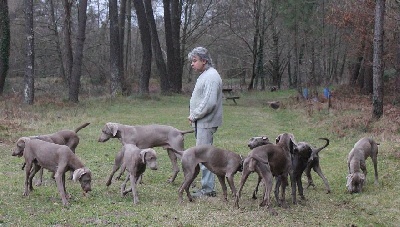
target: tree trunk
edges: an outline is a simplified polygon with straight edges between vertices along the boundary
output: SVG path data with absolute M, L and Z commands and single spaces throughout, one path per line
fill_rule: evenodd
M 122 90 L 122 94 L 125 95 L 129 95 L 130 93 L 128 84 L 126 83 L 124 67 L 124 48 L 125 28 L 126 8 L 127 0 L 121 0 L 120 3 L 120 11 L 118 23 L 119 31 L 119 50 L 120 50 L 118 54 L 119 54 L 118 62 L 119 74 Z
M 30 104 L 30 105 L 34 103 L 34 62 L 35 56 L 34 47 L 34 43 L 33 20 L 33 0 L 24 0 L 25 10 L 25 25 L 26 47 L 26 65 L 24 79 L 24 89 L 23 93 L 24 99 L 24 103 Z
M 9 17 L 7 0 L 0 0 L 0 96 L 2 96 L 4 91 L 5 81 L 9 67 L 10 45 L 10 22 Z
M 395 90 L 396 95 L 395 98 L 395 102 L 398 106 L 400 103 L 400 30 L 398 29 L 396 33 L 397 46 L 396 55 L 396 62 L 395 67 L 396 71 Z M 396 16 L 397 23 L 397 27 L 400 28 L 400 3 L 398 0 L 397 3 L 397 18 Z
M 139 95 L 149 95 L 149 85 L 151 73 L 152 52 L 151 41 L 151 35 L 149 25 L 147 21 L 143 0 L 133 0 L 134 5 L 137 16 L 139 27 L 141 39 L 142 47 L 142 58 L 141 73 L 139 77 Z
M 149 24 L 151 32 L 151 42 L 156 64 L 160 78 L 160 84 L 161 92 L 164 94 L 168 94 L 170 89 L 169 82 L 169 77 L 161 48 L 156 25 L 155 21 L 152 7 L 151 0 L 144 0 L 145 9 L 146 9 L 147 20 Z
M 77 39 L 74 58 L 72 71 L 71 76 L 71 82 L 69 92 L 69 101 L 76 103 L 80 100 L 78 100 L 80 86 L 81 70 L 82 66 L 83 50 L 85 39 L 86 24 L 87 16 L 87 0 L 79 0 L 78 13 L 78 26 Z
M 181 93 L 182 89 L 182 82 L 183 66 L 182 68 L 183 60 L 183 56 L 181 56 L 180 39 L 181 16 L 182 12 L 182 2 L 179 0 L 172 0 L 171 9 L 171 16 L 172 22 L 171 20 L 172 28 L 172 40 L 174 52 L 174 71 L 171 75 L 170 73 L 169 75 L 172 81 L 172 86 L 171 91 L 175 93 Z
M 180 30 L 181 20 L 180 22 L 182 8 L 180 0 L 163 0 L 164 8 L 164 21 L 166 41 L 167 51 L 167 71 L 170 78 L 170 92 L 180 93 L 182 88 L 182 78 L 183 70 L 182 66 L 183 60 L 183 56 L 181 56 L 180 45 Z
M 383 45 L 384 27 L 383 29 L 384 24 L 385 4 L 385 0 L 376 0 L 375 17 L 374 42 L 373 65 L 373 112 L 372 117 L 375 119 L 379 119 L 383 114 L 383 73 L 384 69 L 383 62 Z
M 71 30 L 71 10 L 73 2 L 68 0 L 63 0 L 64 12 L 65 16 L 64 17 L 64 27 L 63 25 L 64 33 L 64 41 L 65 59 L 65 63 L 67 82 L 69 88 L 71 81 L 71 76 L 73 65 L 73 53 L 72 49 Z
M 272 85 L 277 86 L 279 89 L 281 84 L 280 68 L 280 64 L 279 59 L 280 61 L 279 52 L 279 37 L 276 30 L 276 26 L 273 25 L 272 28 L 272 39 L 271 62 L 271 69 Z
M 258 41 L 260 30 L 260 14 L 259 5 L 260 0 L 257 0 L 257 2 L 253 2 L 254 6 L 255 26 L 255 32 L 253 35 L 253 47 L 252 54 L 253 58 L 252 69 L 252 75 L 248 88 L 248 90 L 253 90 L 255 87 L 256 89 L 258 84 L 256 68 L 257 59 L 258 45 Z
M 120 46 L 121 48 L 120 41 L 119 31 L 118 24 L 118 7 L 117 0 L 110 0 L 109 3 L 110 26 L 110 82 L 111 96 L 114 97 L 117 95 L 122 93 L 121 79 L 120 74 L 120 65 L 119 60 L 121 59 L 120 54 L 121 53 Z
M 50 9 L 51 22 L 53 27 L 51 28 L 53 29 L 55 38 L 57 53 L 60 63 L 60 71 L 61 77 L 66 85 L 68 86 L 68 78 L 66 75 L 66 74 L 63 61 L 63 55 L 61 46 L 60 37 L 58 31 L 59 29 L 57 25 L 57 19 L 55 15 L 53 0 L 47 0 L 47 5 L 48 3 Z

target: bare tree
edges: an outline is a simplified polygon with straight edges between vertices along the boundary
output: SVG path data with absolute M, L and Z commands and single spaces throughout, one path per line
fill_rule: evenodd
M 121 81 L 122 93 L 123 95 L 127 95 L 130 94 L 129 87 L 126 83 L 124 65 L 124 40 L 126 15 L 127 7 L 127 0 L 121 0 L 120 3 L 120 12 L 118 18 L 118 23 L 119 33 L 118 31 L 119 39 L 119 55 L 118 62 L 120 81 Z
M 164 8 L 164 21 L 166 41 L 167 53 L 167 70 L 170 77 L 170 85 L 172 86 L 170 91 L 176 93 L 180 93 L 182 89 L 182 78 L 183 70 L 182 66 L 183 62 L 183 56 L 181 56 L 180 41 L 180 28 L 181 24 L 182 2 L 179 0 L 163 0 Z
M 383 74 L 384 70 L 383 57 L 384 19 L 385 11 L 385 0 L 376 0 L 375 17 L 374 43 L 373 64 L 373 118 L 378 119 L 383 115 Z
M 68 85 L 69 87 L 70 85 L 71 76 L 73 65 L 73 56 L 72 45 L 71 34 L 72 30 L 71 21 L 71 10 L 73 2 L 68 0 L 63 0 L 64 14 L 64 24 L 63 28 L 64 34 L 64 40 L 65 60 L 66 76 L 67 80 L 66 81 Z
M 24 83 L 24 92 L 23 90 L 24 103 L 30 104 L 30 105 L 34 103 L 34 61 L 35 57 L 34 42 L 33 19 L 33 0 L 24 0 L 25 10 L 24 14 L 25 18 L 25 26 L 26 48 L 26 57 Z
M 396 47 L 396 58 L 395 63 L 396 75 L 395 88 L 396 95 L 395 100 L 397 104 L 400 104 L 400 29 L 397 29 L 396 35 L 397 39 Z M 396 1 L 397 5 L 396 7 L 397 11 L 396 15 L 395 17 L 397 21 L 396 26 L 397 24 L 397 28 L 400 28 L 400 1 Z
M 0 97 L 3 93 L 5 84 L 5 81 L 9 67 L 10 45 L 10 22 L 9 17 L 7 0 L 0 0 Z
M 170 92 L 169 90 L 171 87 L 169 83 L 170 81 L 166 65 L 161 48 L 160 43 L 158 36 L 157 27 L 154 17 L 151 1 L 152 0 L 144 0 L 144 4 L 146 12 L 147 18 L 147 20 L 149 24 L 151 32 L 151 40 L 155 61 L 158 71 L 160 77 L 160 81 L 161 93 L 166 94 Z
M 122 92 L 121 74 L 120 61 L 123 58 L 120 56 L 121 52 L 120 48 L 123 46 L 120 43 L 120 32 L 118 20 L 118 7 L 117 0 L 109 0 L 110 27 L 110 80 L 111 96 L 114 97 L 118 94 L 121 94 Z
M 137 16 L 139 27 L 141 39 L 142 47 L 142 57 L 141 74 L 139 77 L 139 95 L 149 95 L 149 85 L 151 73 L 152 48 L 151 45 L 151 34 L 149 26 L 147 20 L 143 0 L 133 0 L 134 5 Z
M 78 26 L 77 39 L 75 51 L 72 71 L 71 76 L 71 81 L 69 89 L 69 101 L 76 103 L 80 100 L 78 100 L 80 86 L 81 70 L 82 67 L 83 49 L 85 41 L 85 37 L 87 13 L 87 0 L 79 0 L 78 11 Z
M 61 77 L 64 81 L 67 86 L 68 84 L 68 78 L 66 74 L 65 69 L 63 62 L 63 55 L 62 51 L 60 38 L 59 33 L 59 29 L 57 23 L 57 19 L 55 13 L 54 5 L 53 0 L 47 0 L 47 3 L 49 6 L 52 27 L 50 28 L 53 30 L 55 39 L 57 54 L 60 61 L 60 67 Z

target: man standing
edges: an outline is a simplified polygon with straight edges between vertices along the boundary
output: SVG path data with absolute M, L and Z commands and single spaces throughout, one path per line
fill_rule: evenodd
M 190 122 L 195 129 L 196 145 L 213 144 L 213 135 L 222 124 L 222 81 L 220 76 L 216 69 L 213 68 L 212 64 L 212 60 L 206 48 L 200 47 L 196 47 L 188 54 L 188 58 L 191 62 L 191 67 L 200 74 L 196 82 L 190 101 L 190 113 L 188 118 Z M 216 196 L 215 188 L 215 175 L 203 165 L 201 165 L 201 171 L 202 177 L 201 182 L 202 188 L 191 196 L 200 197 L 204 195 L 209 196 Z

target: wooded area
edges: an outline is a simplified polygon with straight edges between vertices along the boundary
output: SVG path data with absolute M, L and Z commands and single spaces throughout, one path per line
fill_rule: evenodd
M 237 89 L 256 89 L 267 90 L 271 87 L 283 88 L 295 88 L 301 93 L 304 88 L 309 88 L 311 94 L 321 87 L 348 85 L 359 88 L 360 93 L 373 95 L 374 108 L 382 108 L 383 84 L 395 80 L 396 97 L 393 103 L 400 103 L 400 1 L 368 0 L 364 1 L 336 0 L 309 1 L 303 0 L 228 0 L 206 0 L 202 1 L 188 0 L 72 0 L 0 0 L 0 95 L 11 91 L 22 93 L 26 103 L 33 104 L 36 78 L 53 78 L 62 85 L 58 96 L 68 96 L 69 101 L 78 102 L 79 94 L 90 92 L 95 95 L 129 95 L 133 93 L 148 95 L 153 89 L 165 94 L 185 92 L 186 86 L 194 80 L 186 55 L 194 46 L 204 46 L 210 50 L 216 67 L 224 79 L 225 86 Z M 11 79 L 25 77 L 22 85 Z M 373 112 L 378 118 L 383 111 Z

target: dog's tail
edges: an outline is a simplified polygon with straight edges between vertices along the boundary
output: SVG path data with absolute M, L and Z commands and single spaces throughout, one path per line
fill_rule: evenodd
M 79 130 L 80 130 L 84 128 L 90 124 L 91 123 L 85 123 L 83 124 L 74 130 L 76 134 Z
M 328 146 L 330 141 L 328 140 L 330 139 L 324 138 L 320 138 L 318 139 L 324 140 L 326 141 L 325 145 L 319 148 L 313 149 L 312 150 L 311 157 L 310 155 L 309 162 L 310 162 L 315 158 L 316 158 L 318 154 L 320 151 Z
M 193 128 L 192 130 L 180 131 L 183 135 L 187 134 L 188 133 L 193 133 L 194 132 Z
M 178 151 L 172 148 L 169 148 L 169 150 L 170 150 L 181 156 L 183 155 L 184 151 Z

